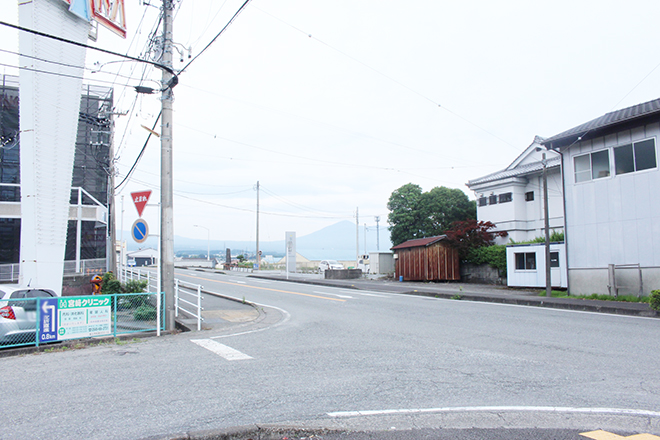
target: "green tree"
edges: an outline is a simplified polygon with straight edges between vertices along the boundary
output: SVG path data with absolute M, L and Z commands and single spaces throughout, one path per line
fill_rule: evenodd
M 397 189 L 391 194 L 387 206 L 390 211 L 388 219 L 392 242 L 395 246 L 407 240 L 435 236 L 444 234 L 450 227 L 453 222 L 476 218 L 476 202 L 469 200 L 467 196 L 462 190 L 443 187 L 437 187 L 424 193 L 419 185 L 409 183 Z
M 462 190 L 443 187 L 436 187 L 422 195 L 421 204 L 422 217 L 424 222 L 422 229 L 425 237 L 444 235 L 454 222 L 467 220 L 476 219 L 476 202 L 469 200 L 467 196 Z
M 419 206 L 422 195 L 422 188 L 418 185 L 409 183 L 397 189 L 390 196 L 387 207 L 390 212 L 388 216 L 389 229 L 391 234 L 391 240 L 394 246 L 411 239 L 418 238 L 422 238 L 421 231 Z

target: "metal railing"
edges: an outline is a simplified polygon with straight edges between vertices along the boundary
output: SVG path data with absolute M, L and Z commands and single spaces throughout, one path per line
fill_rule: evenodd
M 95 259 L 81 260 L 78 262 L 74 260 L 70 260 L 64 261 L 64 275 L 82 274 L 89 275 L 97 274 L 102 275 L 106 272 L 107 262 L 106 258 Z M 78 269 L 78 264 L 79 262 L 79 271 Z
M 106 270 L 106 266 L 107 262 L 105 258 L 80 260 L 80 268 L 78 272 L 77 268 L 78 264 L 75 260 L 64 261 L 63 273 L 65 276 L 78 274 L 91 275 L 97 274 L 102 275 Z M 20 263 L 14 263 L 12 264 L 0 264 L 0 282 L 16 282 L 19 280 L 20 270 Z
M 0 314 L 4 319 L 0 320 L 0 347 L 14 347 L 66 341 L 87 338 L 103 337 L 134 333 L 159 331 L 164 329 L 163 322 L 162 294 L 152 293 L 128 293 L 122 294 L 44 298 L 9 299 L 0 301 Z M 161 309 L 158 314 L 159 304 Z
M 15 263 L 13 264 L 0 264 L 0 282 L 14 282 L 18 281 L 20 273 L 20 263 Z
M 175 317 L 178 317 L 180 311 L 192 317 L 197 319 L 197 330 L 201 331 L 201 322 L 203 321 L 201 301 L 203 300 L 202 293 L 203 286 L 182 281 L 178 279 L 175 279 Z
M 202 294 L 203 285 L 189 283 L 175 278 L 175 319 L 182 313 L 197 320 L 197 330 L 200 332 L 203 319 L 202 314 L 203 308 L 201 304 L 203 299 Z M 122 266 L 119 271 L 119 279 L 122 283 L 133 280 L 138 281 L 147 281 L 147 292 L 158 292 L 158 274 L 152 269 L 144 269 Z

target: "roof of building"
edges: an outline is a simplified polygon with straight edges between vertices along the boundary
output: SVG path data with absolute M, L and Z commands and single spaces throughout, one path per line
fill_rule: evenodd
M 639 104 L 619 110 L 614 111 L 546 139 L 541 143 L 544 145 L 551 145 L 556 148 L 566 146 L 578 141 L 597 137 L 602 135 L 604 131 L 615 127 L 625 129 L 627 124 L 633 121 L 658 114 L 660 114 L 660 98 L 654 100 Z
M 542 161 L 541 161 L 519 166 L 516 168 L 503 170 L 475 179 L 468 181 L 467 186 L 470 187 L 481 184 L 503 179 L 521 176 L 530 174 L 542 171 L 543 167 Z M 546 160 L 547 168 L 555 168 L 560 166 L 560 158 L 558 155 L 557 157 L 553 157 Z
M 408 248 L 428 246 L 442 240 L 447 239 L 446 235 L 437 236 L 417 239 L 409 240 L 391 248 L 392 250 Z

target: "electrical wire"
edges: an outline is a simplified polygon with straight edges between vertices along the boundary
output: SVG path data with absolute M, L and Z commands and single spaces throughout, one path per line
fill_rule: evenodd
M 59 37 L 31 29 L 1 21 L 0 20 L 0 25 L 2 25 L 16 29 L 25 32 L 52 39 L 85 48 L 120 57 L 139 62 L 151 64 L 167 72 L 173 76 L 167 87 L 172 89 L 178 82 L 178 77 L 174 70 L 164 65 L 148 60 L 134 57 L 107 50 Z
M 431 98 L 384 73 L 378 70 L 358 59 L 338 49 L 295 26 L 255 6 L 254 8 L 282 23 L 288 26 L 334 51 L 355 62 L 400 86 L 427 101 L 470 124 L 519 152 L 520 149 L 507 141 L 481 126 L 462 116 Z
M 182 73 L 194 62 L 216 41 L 233 22 L 237 16 L 241 13 L 251 0 L 245 0 L 244 2 L 227 23 L 209 43 L 194 57 L 181 69 L 179 71 L 179 75 Z
M 121 187 L 129 178 L 135 169 L 137 165 L 142 157 L 145 151 L 152 134 L 150 131 L 142 149 L 136 159 L 134 163 L 124 178 L 119 184 L 114 187 L 115 191 Z M 155 129 L 159 121 L 162 114 L 162 110 L 160 111 L 152 128 L 153 131 Z

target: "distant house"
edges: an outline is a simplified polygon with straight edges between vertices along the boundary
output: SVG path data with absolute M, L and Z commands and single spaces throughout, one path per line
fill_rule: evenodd
M 543 169 L 542 154 L 546 153 L 546 167 L 548 183 L 549 218 L 551 230 L 562 232 L 564 227 L 562 189 L 559 153 L 545 150 L 542 145 L 543 139 L 537 136 L 532 144 L 506 168 L 500 171 L 470 181 L 466 184 L 475 194 L 477 201 L 477 220 L 494 222 L 497 231 L 506 231 L 509 236 L 496 238 L 496 244 L 504 244 L 512 240 L 518 242 L 527 241 L 544 235 L 544 218 L 542 176 Z
M 130 251 L 127 255 L 128 264 L 131 266 L 137 266 L 137 267 L 154 265 L 157 264 L 158 259 L 159 255 L 157 250 L 152 248 L 146 248 L 131 252 Z
M 458 251 L 449 244 L 446 235 L 410 240 L 391 248 L 394 253 L 395 265 L 395 276 L 398 280 L 401 276 L 404 281 L 441 281 L 460 280 L 460 273 Z
M 615 293 L 623 288 L 628 293 L 647 293 L 660 286 L 660 173 L 657 158 L 657 144 L 660 133 L 660 98 L 648 102 L 612 112 L 540 142 L 549 149 L 561 153 L 565 199 L 565 226 L 567 251 L 569 292 L 578 294 Z

